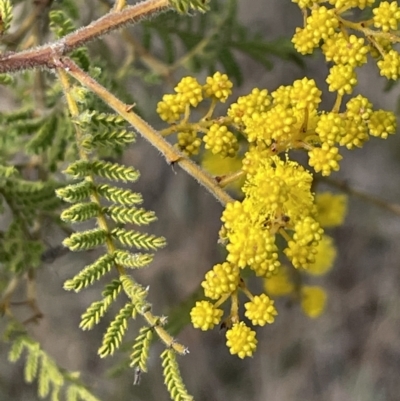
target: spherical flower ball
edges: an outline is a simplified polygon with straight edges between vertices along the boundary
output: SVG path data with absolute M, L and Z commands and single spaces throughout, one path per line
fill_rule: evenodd
M 349 94 L 352 93 L 354 87 L 357 83 L 357 77 L 353 66 L 348 64 L 344 65 L 335 65 L 330 68 L 330 71 L 326 81 L 329 85 L 329 91 L 333 92 L 337 91 L 339 95 Z
M 228 294 L 236 290 L 239 284 L 239 268 L 237 265 L 227 262 L 223 262 L 225 263 L 215 265 L 212 270 L 207 272 L 204 280 L 201 285 L 204 289 L 205 296 L 212 299 L 219 299 L 223 295 Z
M 335 261 L 337 255 L 337 251 L 332 238 L 324 234 L 317 247 L 317 252 L 315 256 L 315 261 L 312 263 L 310 263 L 306 271 L 309 274 L 317 276 L 325 274 L 331 270 Z
M 400 20 L 400 9 L 399 5 L 397 1 L 393 1 L 389 3 L 388 1 L 382 1 L 377 7 L 372 10 L 374 15 L 373 18 L 373 23 L 376 28 L 380 29 L 384 32 L 388 32 L 391 30 L 397 30 Z
M 385 54 L 382 59 L 377 62 L 378 67 L 380 71 L 380 75 L 385 77 L 389 79 L 396 80 L 400 77 L 400 54 L 396 50 L 392 49 Z
M 174 89 L 177 94 L 182 104 L 189 105 L 196 107 L 203 99 L 203 91 L 202 84 L 201 86 L 195 77 L 188 76 L 181 79 L 181 80 Z
M 165 94 L 162 99 L 157 105 L 157 112 L 161 119 L 169 123 L 174 123 L 180 119 L 185 110 L 185 105 L 179 97 L 178 95 L 174 94 Z
M 226 332 L 227 344 L 229 350 L 232 355 L 238 355 L 238 357 L 242 359 L 252 356 L 256 348 L 257 344 L 256 333 L 248 327 L 246 325 L 244 322 L 234 323 L 233 327 Z
M 250 319 L 253 325 L 263 326 L 268 323 L 269 324 L 273 323 L 277 314 L 276 309 L 274 305 L 274 301 L 269 298 L 266 294 L 260 294 L 262 295 L 256 296 L 250 301 L 244 304 L 246 309 L 245 316 Z
M 291 281 L 287 267 L 281 266 L 277 271 L 277 272 L 264 280 L 264 288 L 267 293 L 271 296 L 277 297 L 282 296 L 288 295 L 294 292 L 295 287 L 293 282 Z
M 195 328 L 199 328 L 204 331 L 214 328 L 214 326 L 219 324 L 221 320 L 223 314 L 223 310 L 216 308 L 213 304 L 208 301 L 198 301 L 192 309 L 190 313 L 192 323 Z
M 321 193 L 317 193 L 316 197 L 315 197 L 317 209 L 317 219 L 322 227 L 334 227 L 342 225 L 344 221 L 345 217 L 347 213 L 347 203 L 348 199 L 346 195 L 342 194 L 334 194 L 330 192 L 325 192 Z
M 370 131 L 370 135 L 381 138 L 386 139 L 390 134 L 394 134 L 396 132 L 397 124 L 396 118 L 393 112 L 382 110 L 377 110 L 372 113 L 370 119 L 368 123 L 368 127 Z
M 232 92 L 233 83 L 229 80 L 227 74 L 221 74 L 220 72 L 216 72 L 212 77 L 207 77 L 206 82 L 203 88 L 206 97 L 212 97 L 224 103 L 231 94 Z
M 304 286 L 301 291 L 301 307 L 304 313 L 311 318 L 316 318 L 320 316 L 323 312 L 325 310 L 327 298 L 327 293 L 322 287 L 318 286 Z

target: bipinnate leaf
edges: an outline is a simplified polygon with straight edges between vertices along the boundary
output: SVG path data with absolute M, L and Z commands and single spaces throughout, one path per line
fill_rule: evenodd
M 142 327 L 137 338 L 135 340 L 133 347 L 133 351 L 130 357 L 131 361 L 130 367 L 137 367 L 143 372 L 147 372 L 147 363 L 151 341 L 153 337 L 153 332 L 151 328 L 147 327 Z
M 128 325 L 128 319 L 135 316 L 135 307 L 130 301 L 121 309 L 115 318 L 111 323 L 106 332 L 103 338 L 103 341 L 98 353 L 101 358 L 111 355 L 118 349 L 121 343 L 123 337 L 127 329 Z
M 93 328 L 95 324 L 98 324 L 100 320 L 105 314 L 122 289 L 122 283 L 118 280 L 114 280 L 107 285 L 102 293 L 102 300 L 93 302 L 82 316 L 81 321 L 79 327 L 83 330 L 89 330 Z
M 156 250 L 165 246 L 166 245 L 166 241 L 164 237 L 158 237 L 154 235 L 133 231 L 120 228 L 116 228 L 111 231 L 111 236 L 117 240 L 122 244 L 126 246 L 133 247 L 140 249 L 152 250 Z
M 188 393 L 182 379 L 176 359 L 176 353 L 171 349 L 166 349 L 161 355 L 163 371 L 164 381 L 165 385 L 166 385 L 171 397 L 175 401 L 192 401 L 193 397 Z
M 99 247 L 99 246 L 104 244 L 107 238 L 107 234 L 104 230 L 100 229 L 92 229 L 94 230 L 89 230 L 79 233 L 74 233 L 63 241 L 63 245 L 67 247 L 72 251 L 81 251 Z
M 64 290 L 73 290 L 78 293 L 81 289 L 85 288 L 90 285 L 96 280 L 98 280 L 111 270 L 114 262 L 114 259 L 112 255 L 106 254 L 99 258 L 93 263 L 85 268 L 77 274 L 73 279 L 67 280 L 64 284 Z

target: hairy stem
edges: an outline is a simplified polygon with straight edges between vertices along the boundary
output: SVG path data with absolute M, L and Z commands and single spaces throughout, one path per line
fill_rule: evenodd
M 82 70 L 70 59 L 64 57 L 60 62 L 65 71 L 80 82 L 84 86 L 91 90 L 107 104 L 127 121 L 147 140 L 156 148 L 161 152 L 169 164 L 177 164 L 207 189 L 223 204 L 233 201 L 231 197 L 220 187 L 217 181 L 189 159 L 185 157 L 145 121 L 132 111 L 132 107 L 122 102 L 111 93 Z
M 62 56 L 83 45 L 106 34 L 121 28 L 126 25 L 135 23 L 145 18 L 151 17 L 159 13 L 170 9 L 169 0 L 148 0 L 125 8 L 118 12 L 111 12 L 107 14 L 83 28 L 77 30 L 57 41 L 32 49 L 16 53 L 6 53 L 0 57 L 0 73 L 14 72 L 41 67 L 53 68 L 57 66 L 57 59 Z

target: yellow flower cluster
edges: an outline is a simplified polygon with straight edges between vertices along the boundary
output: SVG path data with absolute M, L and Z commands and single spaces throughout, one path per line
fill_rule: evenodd
M 351 93 L 358 80 L 354 69 L 366 63 L 368 53 L 379 59 L 377 64 L 381 75 L 396 81 L 400 75 L 400 53 L 392 46 L 397 42 L 391 34 L 396 34 L 400 23 L 400 6 L 397 1 L 381 1 L 372 11 L 373 15 L 372 19 L 356 23 L 344 18 L 344 13 L 353 8 L 363 9 L 374 5 L 374 0 L 330 0 L 331 9 L 324 5 L 320 5 L 321 1 L 292 0 L 305 10 L 310 10 L 304 28 L 297 28 L 292 40 L 297 50 L 303 54 L 310 54 L 320 45 L 327 61 L 332 61 L 336 64 L 331 67 L 327 80 L 330 91 L 337 91 L 339 95 Z
M 227 345 L 229 348 L 232 355 L 237 354 L 239 358 L 243 359 L 244 358 L 252 355 L 257 345 L 256 333 L 248 327 L 246 326 L 244 322 L 234 323 L 233 327 L 228 330 L 226 334 L 227 341 Z
M 195 328 L 199 328 L 204 331 L 214 328 L 214 326 L 220 323 L 223 314 L 222 310 L 217 308 L 211 303 L 207 301 L 198 301 L 193 309 L 192 309 L 190 314 L 192 323 Z
M 336 92 L 336 100 L 331 110 L 321 110 L 322 93 L 313 79 L 306 77 L 272 91 L 256 88 L 229 105 L 225 116 L 214 116 L 219 102 L 225 103 L 231 94 L 233 85 L 226 75 L 218 72 L 206 79 L 204 86 L 192 77 L 185 77 L 176 85 L 174 94 L 166 94 L 158 104 L 157 111 L 161 118 L 172 126 L 160 132 L 164 136 L 177 134 L 177 147 L 188 156 L 206 153 L 202 164 L 219 177 L 220 186 L 240 182 L 243 199 L 227 203 L 221 217 L 220 243 L 226 247 L 226 261 L 215 265 L 205 276 L 202 286 L 206 300 L 197 302 L 190 313 L 193 326 L 206 331 L 220 324 L 226 331 L 227 345 L 231 353 L 243 358 L 253 355 L 257 345 L 256 333 L 241 319 L 248 319 L 252 325 L 262 326 L 273 323 L 277 313 L 272 297 L 289 296 L 299 304 L 304 313 L 313 318 L 319 316 L 325 308 L 328 294 L 320 287 L 306 284 L 309 278 L 326 274 L 332 267 L 337 253 L 332 239 L 324 233 L 324 229 L 342 224 L 346 211 L 346 197 L 327 193 L 314 195 L 313 173 L 297 162 L 289 159 L 289 151 L 298 150 L 308 153 L 308 164 L 315 172 L 327 176 L 340 169 L 340 147 L 351 149 L 361 147 L 373 136 L 385 139 L 396 131 L 396 119 L 393 113 L 374 109 L 370 101 L 360 94 L 344 101 L 344 96 L 351 95 L 357 82 L 355 69 L 366 63 L 368 54 L 375 57 L 381 74 L 394 80 L 400 77 L 400 55 L 393 47 L 400 19 L 400 9 L 397 2 L 382 2 L 373 9 L 373 19 L 357 23 L 344 19 L 350 9 L 370 7 L 375 3 L 371 0 L 294 0 L 305 14 L 305 26 L 296 30 L 293 40 L 296 49 L 304 54 L 313 52 L 315 48 L 320 47 L 327 61 L 333 63 L 327 79 L 330 91 Z M 243 278 L 250 274 L 263 280 L 265 293 L 253 295 Z M 209 107 L 202 107 L 203 117 L 194 122 L 190 122 L 192 111 L 207 100 Z M 227 317 L 223 319 L 223 311 L 220 307 L 228 301 L 231 306 Z M 249 300 L 241 306 L 241 293 Z M 244 307 L 243 318 L 239 312 Z M 217 169 L 219 159 L 221 170 Z
M 314 261 L 308 264 L 306 269 L 297 269 L 287 265 L 283 265 L 271 276 L 265 279 L 264 283 L 264 287 L 267 294 L 272 297 L 278 297 L 287 296 L 291 297 L 293 301 L 298 301 L 303 312 L 308 316 L 312 318 L 316 318 L 322 314 L 326 306 L 327 296 L 326 292 L 322 287 L 305 285 L 304 275 L 319 276 L 323 275 L 329 272 L 333 266 L 336 256 L 336 250 L 332 238 L 324 234 L 315 249 L 315 253 L 312 254 Z M 346 213 L 347 201 L 345 195 L 335 195 L 329 192 L 317 194 L 316 199 L 317 213 L 316 218 L 320 225 L 324 227 L 334 227 L 342 224 Z

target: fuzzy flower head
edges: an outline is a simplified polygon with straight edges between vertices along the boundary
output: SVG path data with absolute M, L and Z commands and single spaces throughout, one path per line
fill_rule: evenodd
M 321 100 L 322 91 L 318 89 L 314 80 L 315 79 L 309 79 L 305 77 L 304 79 L 294 81 L 292 86 L 290 87 L 289 98 L 292 106 L 298 109 L 307 109 L 310 111 L 317 109 L 319 104 Z
M 317 286 L 303 286 L 301 293 L 301 307 L 304 313 L 311 318 L 316 318 L 320 316 L 324 311 L 326 306 L 327 298 L 327 294 L 325 290 L 321 287 Z
M 288 242 L 288 246 L 284 251 L 286 255 L 291 261 L 295 268 L 300 268 L 307 269 L 311 263 L 315 263 L 315 256 L 318 252 L 317 247 L 322 238 L 323 231 L 318 222 L 314 220 L 310 215 L 295 225 L 293 239 Z
M 338 171 L 340 167 L 339 162 L 342 158 L 342 157 L 339 153 L 338 147 L 330 146 L 328 142 L 323 142 L 321 147 L 315 147 L 308 152 L 309 156 L 309 165 L 314 168 L 315 172 L 320 172 L 324 176 L 329 176 L 332 171 Z
M 190 313 L 192 325 L 196 328 L 198 328 L 204 331 L 214 328 L 214 326 L 219 324 L 221 320 L 223 314 L 223 310 L 215 308 L 213 304 L 207 301 L 198 301 L 192 309 Z
M 252 205 L 253 212 L 267 220 L 276 217 L 277 214 L 282 213 L 286 215 L 293 224 L 301 219 L 306 215 L 314 213 L 314 198 L 311 191 L 312 179 L 312 175 L 295 161 L 283 160 L 276 156 L 272 156 L 268 160 L 260 161 L 259 167 L 254 175 L 248 177 L 248 180 L 243 189 L 246 197 Z
M 249 302 L 245 303 L 246 313 L 245 311 L 245 316 L 252 321 L 252 324 L 255 325 L 263 326 L 268 323 L 269 324 L 273 323 L 277 314 L 276 309 L 274 305 L 274 301 L 269 298 L 266 294 L 261 294 L 260 296 L 256 296 Z
M 316 194 L 317 218 L 318 221 L 322 227 L 334 227 L 342 225 L 344 221 L 347 211 L 347 196 L 343 194 L 334 194 L 330 192 L 325 192 Z
M 207 83 L 203 86 L 205 97 L 211 97 L 220 101 L 224 103 L 231 94 L 232 92 L 233 83 L 229 80 L 227 74 L 221 74 L 220 72 L 216 72 L 211 78 L 211 76 L 207 77 L 206 82 Z
M 209 298 L 217 300 L 222 296 L 233 292 L 236 290 L 239 284 L 239 268 L 235 265 L 227 262 L 223 262 L 225 263 L 215 265 L 212 270 L 208 271 L 206 274 L 205 279 L 201 284 L 204 289 L 205 295 Z
M 180 119 L 185 110 L 185 105 L 182 100 L 178 95 L 174 94 L 165 94 L 162 99 L 157 106 L 157 112 L 161 119 L 169 123 L 174 123 Z
M 400 22 L 400 7 L 397 1 L 387 2 L 389 1 L 382 1 L 377 7 L 372 10 L 374 15 L 373 18 L 373 23 L 376 28 L 380 29 L 384 32 L 388 32 L 391 30 L 397 30 Z
M 237 139 L 233 133 L 229 131 L 227 126 L 221 125 L 215 123 L 211 125 L 207 133 L 203 138 L 205 145 L 205 149 L 210 150 L 213 154 L 218 154 L 222 157 L 233 157 L 236 155 L 238 148 L 238 143 Z
M 361 66 L 367 62 L 367 55 L 369 51 L 369 47 L 365 44 L 365 40 L 354 35 L 345 36 L 343 32 L 337 32 L 325 41 L 321 48 L 327 61 L 332 61 L 336 64 L 347 64 L 353 67 Z
M 257 344 L 256 333 L 246 326 L 244 322 L 234 323 L 233 327 L 226 332 L 227 343 L 226 343 L 232 355 L 238 355 L 238 357 L 242 359 L 252 356 L 256 348 Z
M 278 297 L 288 295 L 294 292 L 295 286 L 289 275 L 289 271 L 285 266 L 281 266 L 271 277 L 265 279 L 264 284 L 264 288 L 267 293 L 271 296 Z
M 203 89 L 199 82 L 194 77 L 188 76 L 181 79 L 181 80 L 174 89 L 178 96 L 178 97 L 182 104 L 186 105 L 190 105 L 195 108 L 203 99 Z
M 393 112 L 382 110 L 373 111 L 368 122 L 368 127 L 372 136 L 379 137 L 385 139 L 390 135 L 395 133 L 397 128 L 397 123 L 396 118 Z
M 227 204 L 221 219 L 224 224 L 224 228 L 228 241 L 226 248 L 228 252 L 227 261 L 242 268 L 249 266 L 255 272 L 257 276 L 267 276 L 280 266 L 278 259 L 278 249 L 275 243 L 275 237 L 269 231 L 265 229 L 259 215 L 253 209 L 250 201 L 245 199 L 242 203 L 238 201 Z
M 251 117 L 255 113 L 261 113 L 266 111 L 269 107 L 271 103 L 271 100 L 267 90 L 265 89 L 261 90 L 255 87 L 249 95 L 239 97 L 236 103 L 232 103 L 228 110 L 227 115 L 232 119 L 235 124 L 242 125 L 245 117 Z
M 329 272 L 332 268 L 335 261 L 337 255 L 337 251 L 334 245 L 332 238 L 326 235 L 323 235 L 321 240 L 318 245 L 314 263 L 310 263 L 307 269 L 307 273 L 316 276 L 323 275 Z

